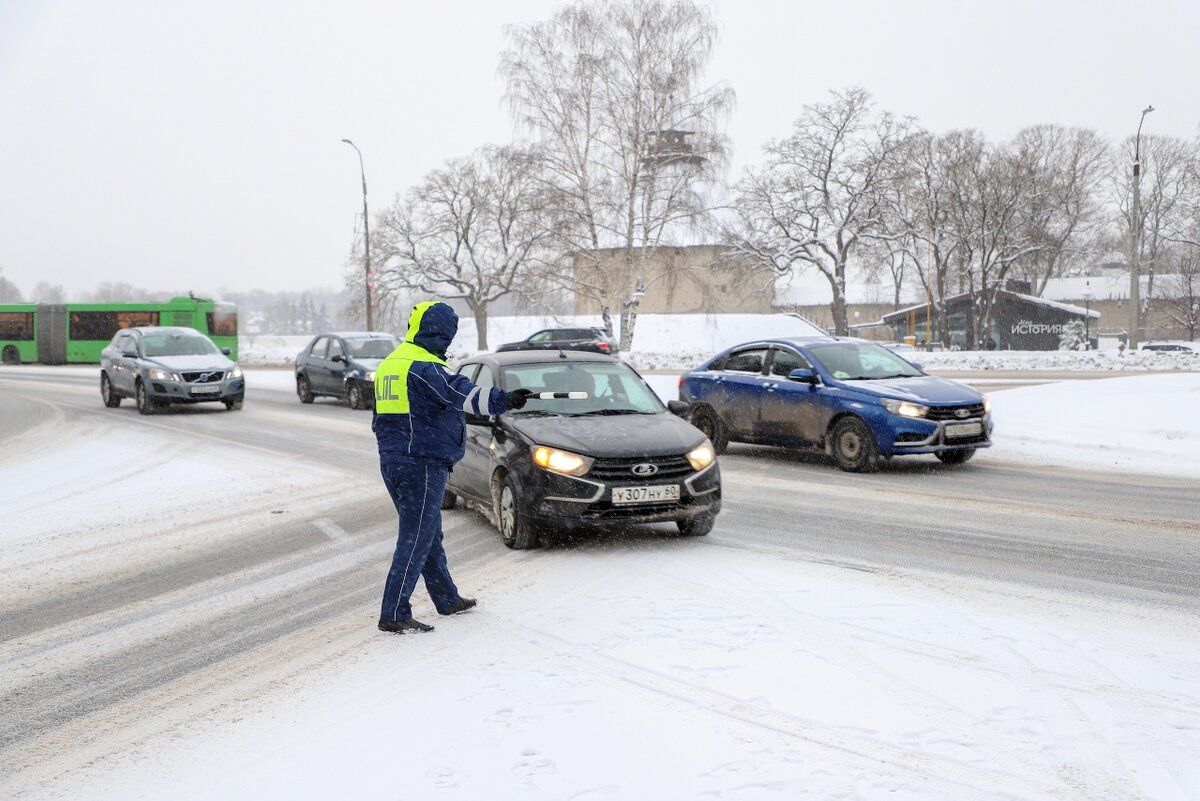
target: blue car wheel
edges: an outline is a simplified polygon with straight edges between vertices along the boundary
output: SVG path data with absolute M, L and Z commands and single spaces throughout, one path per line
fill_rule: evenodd
M 847 472 L 873 472 L 878 469 L 878 455 L 873 438 L 867 425 L 858 417 L 847 416 L 840 419 L 834 426 L 831 437 L 832 452 L 839 467 Z

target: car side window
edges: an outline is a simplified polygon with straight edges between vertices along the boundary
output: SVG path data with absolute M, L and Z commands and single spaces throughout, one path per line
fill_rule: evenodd
M 114 339 L 114 346 L 118 352 L 118 353 L 123 354 L 132 348 L 132 337 L 128 334 L 119 334 Z
M 480 368 L 473 381 L 481 390 L 481 394 L 485 399 L 489 391 L 495 384 L 492 369 L 487 365 L 480 365 Z M 481 401 L 481 408 L 484 404 Z
M 326 358 L 330 360 L 335 356 L 344 356 L 344 350 L 341 341 L 335 338 L 330 338 Z
M 552 332 L 548 331 L 544 331 L 535 334 L 530 337 L 528 341 L 531 343 L 542 343 L 550 341 L 552 337 Z
M 468 378 L 468 380 L 472 380 L 476 370 L 479 365 L 471 362 L 470 364 L 460 365 L 456 372 Z
M 762 374 L 767 349 L 763 348 L 737 352 L 726 358 L 721 369 L 727 372 Z
M 328 337 L 319 337 L 313 344 L 310 351 L 310 356 L 315 359 L 325 359 L 325 353 L 328 343 Z
M 794 369 L 811 369 L 811 365 L 797 353 L 788 350 L 774 349 L 772 357 L 770 372 L 771 376 L 786 377 Z

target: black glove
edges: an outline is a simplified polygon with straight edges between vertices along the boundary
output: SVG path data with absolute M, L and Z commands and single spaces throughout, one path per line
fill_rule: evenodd
M 512 410 L 518 410 L 524 407 L 529 398 L 538 393 L 526 388 L 521 388 L 507 393 L 507 409 Z

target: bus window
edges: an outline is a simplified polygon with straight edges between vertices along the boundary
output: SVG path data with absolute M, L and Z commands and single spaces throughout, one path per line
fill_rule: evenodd
M 139 326 L 159 326 L 159 312 L 122 311 L 117 313 L 117 319 L 119 327 L 123 329 Z
M 1 312 L 0 317 L 0 340 L 23 341 L 32 341 L 34 337 L 34 314 L 22 312 Z
M 73 312 L 70 316 L 69 339 L 74 340 L 99 340 L 110 341 L 113 336 L 119 328 L 117 312 Z
M 217 336 L 237 336 L 237 316 L 236 312 L 223 311 L 207 312 L 207 322 L 210 335 Z

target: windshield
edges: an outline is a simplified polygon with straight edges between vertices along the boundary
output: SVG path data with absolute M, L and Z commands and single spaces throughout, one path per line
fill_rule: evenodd
M 865 380 L 919 376 L 923 374 L 911 364 L 883 347 L 870 343 L 847 342 L 812 345 L 807 348 L 816 361 L 834 378 L 840 380 Z
M 142 340 L 144 355 L 148 358 L 168 356 L 206 355 L 220 355 L 220 350 L 207 338 L 202 335 L 179 333 L 145 335 Z
M 510 391 L 520 388 L 541 391 L 563 392 L 580 391 L 588 393 L 588 398 L 583 400 L 556 399 L 550 400 L 530 399 L 522 410 L 516 411 L 513 415 L 562 415 L 653 414 L 662 412 L 665 408 L 653 391 L 633 370 L 623 363 L 585 362 L 558 362 L 507 366 L 502 369 L 505 390 Z
M 363 358 L 382 359 L 387 357 L 399 344 L 394 337 L 362 337 L 358 338 L 344 338 L 349 351 L 349 355 L 354 358 Z

